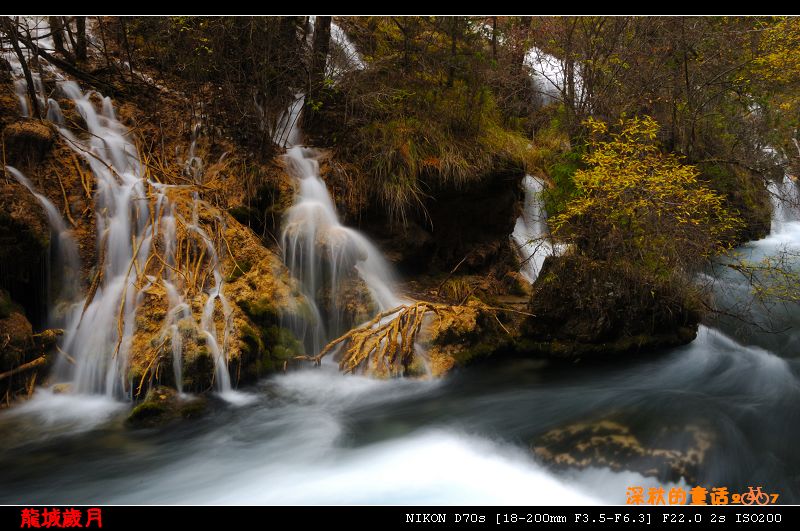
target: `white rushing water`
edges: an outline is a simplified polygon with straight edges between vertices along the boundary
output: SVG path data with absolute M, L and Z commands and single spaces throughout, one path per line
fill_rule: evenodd
M 85 124 L 87 136 L 76 135 L 64 125 L 63 114 L 55 98 L 46 97 L 41 77 L 35 77 L 37 96 L 66 143 L 89 167 L 96 183 L 94 211 L 96 215 L 98 256 L 102 257 L 95 274 L 100 276 L 96 291 L 91 297 L 77 297 L 64 316 L 65 333 L 59 347 L 75 360 L 74 366 L 67 358 L 60 358 L 54 371 L 57 380 L 72 382 L 73 393 L 105 394 L 111 397 L 130 396 L 132 388 L 127 372 L 129 348 L 135 328 L 135 317 L 146 290 L 155 283 L 163 284 L 168 294 L 168 309 L 162 337 L 172 339 L 173 367 L 177 389 L 181 389 L 181 340 L 178 328 L 180 320 L 192 318 L 190 306 L 183 300 L 183 277 L 175 273 L 176 225 L 179 220 L 189 231 L 194 232 L 205 247 L 213 282 L 207 291 L 208 297 L 199 324 L 215 363 L 216 371 L 215 386 L 223 395 L 232 392 L 227 365 L 228 340 L 232 326 L 231 309 L 222 292 L 223 283 L 219 257 L 211 239 L 198 223 L 199 198 L 195 194 L 192 221 L 180 219 L 167 193 L 171 186 L 149 181 L 130 132 L 117 118 L 111 100 L 92 90 L 85 91 L 50 66 L 47 70 L 54 79 L 58 93 L 72 102 Z M 10 168 L 12 175 L 32 191 L 43 205 L 54 232 L 59 235 L 58 252 L 66 264 L 76 264 L 77 252 L 58 212 L 19 172 Z M 185 163 L 188 173 L 198 182 L 202 179 L 203 163 L 194 151 L 199 127 L 195 125 L 188 157 Z M 160 243 L 163 247 L 164 266 L 160 279 L 143 274 L 154 247 Z M 22 95 L 28 92 L 19 64 L 11 62 L 17 85 L 22 82 Z M 220 311 L 224 323 L 221 338 L 214 317 Z M 24 97 L 20 102 L 22 115 L 30 109 Z M 37 27 L 42 31 L 43 21 L 36 20 Z
M 531 70 L 533 87 L 542 99 L 543 103 L 549 103 L 555 101 L 563 101 L 569 90 L 568 84 L 569 80 L 566 71 L 565 61 L 547 53 L 536 47 L 532 47 L 526 54 L 524 62 Z M 583 80 L 580 71 L 580 66 L 576 61 L 573 74 L 573 85 L 575 102 L 582 102 L 585 97 Z
M 330 53 L 330 58 L 328 70 L 328 74 L 335 79 L 340 77 L 354 70 L 363 70 L 366 66 L 361 56 L 345 31 L 338 25 L 334 22 L 331 23 L 331 44 L 333 48 Z
M 365 283 L 378 312 L 397 307 L 402 301 L 394 291 L 395 275 L 391 267 L 382 254 L 367 238 L 356 230 L 345 226 L 340 222 L 333 200 L 319 172 L 318 151 L 302 145 L 302 135 L 299 126 L 302 96 L 299 96 L 287 110 L 283 122 L 292 125 L 286 136 L 288 148 L 284 160 L 288 173 L 296 180 L 297 188 L 294 203 L 284 216 L 281 241 L 285 262 L 295 278 L 299 280 L 308 299 L 318 304 L 323 295 L 322 290 L 327 290 L 334 307 L 314 331 L 312 348 L 317 351 L 329 337 L 329 333 L 339 333 L 344 323 L 338 308 L 339 290 L 354 273 Z
M 521 266 L 520 273 L 532 284 L 537 278 L 546 257 L 554 253 L 554 247 L 549 238 L 549 232 L 542 194 L 546 188 L 543 180 L 526 174 L 522 182 L 524 194 L 523 210 L 515 225 L 512 238 L 521 260 Z

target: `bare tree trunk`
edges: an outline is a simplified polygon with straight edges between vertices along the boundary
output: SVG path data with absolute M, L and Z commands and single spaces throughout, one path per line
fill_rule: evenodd
M 64 46 L 64 27 L 62 17 L 53 16 L 48 17 L 48 18 L 54 45 L 55 51 L 65 57 L 69 56 Z
M 65 17 L 64 29 L 69 41 L 73 55 L 77 47 L 76 41 L 72 29 L 72 20 Z
M 13 49 L 16 54 L 21 65 L 26 82 L 28 95 L 31 102 L 31 108 L 33 116 L 37 118 L 41 118 L 41 114 L 33 80 L 31 73 L 24 55 L 19 45 L 17 29 L 18 23 L 18 19 L 12 21 L 12 18 L 5 17 L 3 21 Z
M 493 15 L 492 20 L 492 59 L 495 60 L 497 59 L 497 17 Z
M 119 21 L 122 37 L 122 43 L 124 46 L 128 60 L 128 65 L 132 83 L 135 79 L 133 61 L 132 54 L 127 34 L 127 25 L 124 17 L 119 17 Z
M 330 46 L 331 16 L 320 16 L 316 18 L 314 32 L 312 50 L 312 58 L 309 81 L 309 94 L 316 94 L 320 89 L 324 80 L 328 53 Z
M 447 86 L 449 88 L 453 86 L 455 71 L 455 66 L 457 51 L 457 31 L 458 17 L 453 16 L 451 20 L 451 45 L 448 71 Z
M 75 53 L 77 61 L 85 61 L 87 58 L 86 24 L 86 16 L 75 16 L 76 26 L 76 46 Z
M 332 17 L 328 16 L 318 16 L 315 23 L 312 50 L 311 63 L 309 73 L 308 95 L 305 103 L 315 102 L 319 96 L 324 84 L 328 52 L 330 47 L 330 38 Z M 305 123 L 310 123 L 313 119 L 313 109 L 308 105 L 306 105 L 303 118 Z

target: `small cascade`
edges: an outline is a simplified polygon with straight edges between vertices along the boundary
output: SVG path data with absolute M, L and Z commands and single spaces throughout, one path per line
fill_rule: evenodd
M 232 390 L 227 364 L 227 353 L 232 324 L 232 310 L 222 291 L 223 277 L 214 243 L 198 222 L 199 197 L 194 193 L 192 220 L 182 219 L 168 194 L 169 189 L 182 187 L 150 181 L 128 130 L 117 119 L 111 99 L 91 90 L 85 92 L 73 81 L 66 80 L 62 74 L 49 69 L 61 94 L 70 99 L 86 125 L 89 134 L 81 139 L 65 127 L 63 114 L 56 99 L 45 97 L 41 76 L 33 77 L 37 96 L 66 143 L 89 167 L 96 181 L 95 203 L 98 257 L 96 289 L 80 301 L 76 282 L 80 275 L 77 249 L 57 210 L 44 196 L 35 192 L 30 182 L 14 168 L 8 168 L 9 172 L 32 192 L 44 207 L 57 238 L 58 255 L 64 263 L 65 291 L 59 296 L 72 302 L 60 322 L 65 330 L 60 347 L 76 361 L 73 365 L 60 358 L 54 370 L 57 380 L 71 382 L 74 393 L 103 394 L 115 397 L 130 396 L 132 385 L 128 380 L 128 355 L 135 328 L 135 318 L 146 291 L 155 284 L 163 285 L 167 294 L 168 306 L 161 337 L 171 343 L 175 384 L 182 391 L 182 321 L 190 319 L 195 322 L 190 306 L 182 295 L 185 288 L 182 275 L 176 273 L 176 229 L 179 222 L 202 242 L 213 282 L 209 288 L 202 316 L 197 320 L 215 364 L 215 383 L 217 390 L 224 394 Z M 196 182 L 202 183 L 203 161 L 196 151 L 200 125 L 195 123 L 184 171 Z M 160 244 L 165 265 L 159 277 L 146 274 L 148 263 Z M 14 68 L 21 107 L 23 113 L 27 108 L 27 87 L 19 69 Z M 225 324 L 220 335 L 215 320 L 219 305 Z
M 47 216 L 52 233 L 51 244 L 51 254 L 53 258 L 54 270 L 58 272 L 57 288 L 51 297 L 51 306 L 47 321 L 53 326 L 62 326 L 64 317 L 62 305 L 67 305 L 75 301 L 79 291 L 77 280 L 80 275 L 80 261 L 77 246 L 59 211 L 45 196 L 37 192 L 32 184 L 20 171 L 13 167 L 5 166 L 6 170 L 21 184 L 26 187 L 42 206 Z M 55 308 L 55 313 L 51 310 Z
M 331 23 L 331 43 L 333 47 L 329 69 L 331 77 L 337 78 L 349 71 L 356 70 L 364 70 L 365 64 L 360 54 L 343 29 L 335 23 Z
M 523 212 L 517 220 L 511 237 L 517 248 L 522 262 L 520 272 L 531 284 L 536 280 L 546 257 L 554 253 L 554 247 L 548 238 L 549 234 L 547 219 L 542 196 L 545 186 L 543 181 L 536 177 L 526 175 L 522 182 L 524 194 Z
M 279 146 L 284 148 L 301 144 L 303 141 L 299 122 L 300 116 L 305 100 L 305 93 L 296 93 L 292 101 L 286 110 L 281 115 L 273 131 L 272 138 L 274 143 Z
M 333 299 L 337 300 L 336 291 L 344 282 L 350 272 L 354 269 L 367 287 L 377 310 L 382 311 L 398 306 L 402 301 L 393 291 L 394 273 L 377 248 L 364 236 L 354 229 L 343 226 L 338 218 L 333 200 L 319 174 L 318 151 L 301 146 L 290 147 L 284 157 L 289 174 L 297 180 L 298 188 L 295 202 L 285 215 L 282 236 L 282 244 L 285 262 L 294 276 L 302 283 L 305 293 L 310 300 L 317 301 L 321 290 L 331 289 Z M 337 311 L 321 324 L 314 346 L 318 349 L 324 340 L 330 339 L 328 332 L 341 332 L 342 321 Z
M 567 90 L 568 81 L 562 60 L 533 46 L 526 54 L 524 62 L 531 70 L 533 87 L 540 95 L 544 104 L 556 101 L 562 101 Z M 573 83 L 576 102 L 584 99 L 584 86 L 579 67 L 577 64 L 573 74 Z
M 366 66 L 365 62 L 346 32 L 335 22 L 331 22 L 330 31 L 330 41 L 331 47 L 329 53 L 327 68 L 327 75 L 332 79 L 336 80 L 346 73 L 356 70 L 363 70 Z M 312 15 L 308 19 L 306 42 L 307 46 L 312 47 L 316 17 Z
M 788 175 L 784 175 L 781 181 L 770 180 L 767 185 L 773 209 L 771 225 L 771 232 L 773 235 L 782 233 L 788 230 L 791 225 L 800 221 L 800 189 L 795 181 L 791 179 Z
M 302 135 L 299 129 L 299 118 L 303 98 L 301 94 L 285 112 L 283 122 L 291 127 L 284 137 L 298 143 L 286 142 L 288 149 L 284 157 L 287 170 L 297 183 L 297 191 L 294 203 L 284 216 L 281 244 L 284 254 L 284 261 L 295 278 L 301 282 L 307 298 L 315 303 L 315 313 L 319 317 L 318 303 L 322 289 L 328 289 L 333 300 L 338 302 L 337 292 L 353 269 L 367 287 L 377 311 L 384 311 L 398 306 L 403 302 L 394 291 L 395 274 L 379 250 L 363 235 L 354 229 L 344 226 L 339 220 L 335 205 L 319 172 L 318 151 L 301 145 Z M 310 346 L 316 353 L 332 334 L 342 332 L 343 324 L 339 310 L 335 309 L 331 314 L 325 316 L 313 332 Z

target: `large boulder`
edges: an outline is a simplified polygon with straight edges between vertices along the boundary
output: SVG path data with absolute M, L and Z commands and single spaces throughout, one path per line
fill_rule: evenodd
M 524 322 L 519 348 L 524 351 L 575 360 L 587 357 L 633 353 L 656 348 L 683 345 L 695 338 L 700 317 L 699 304 L 693 301 L 689 293 L 662 281 L 655 281 L 622 266 L 594 260 L 577 254 L 547 257 L 534 286 L 528 311 L 533 315 Z

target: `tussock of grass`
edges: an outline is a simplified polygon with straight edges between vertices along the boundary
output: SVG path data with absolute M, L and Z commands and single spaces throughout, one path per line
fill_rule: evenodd
M 337 144 L 337 158 L 345 161 L 361 175 L 355 181 L 371 199 L 379 201 L 394 221 L 404 222 L 413 209 L 422 207 L 426 195 L 444 186 L 464 187 L 498 171 L 523 171 L 535 163 L 534 152 L 529 141 L 522 133 L 506 128 L 489 89 L 471 95 L 465 86 L 457 83 L 454 87 L 422 91 L 402 90 L 402 97 L 361 98 L 359 117 Z

